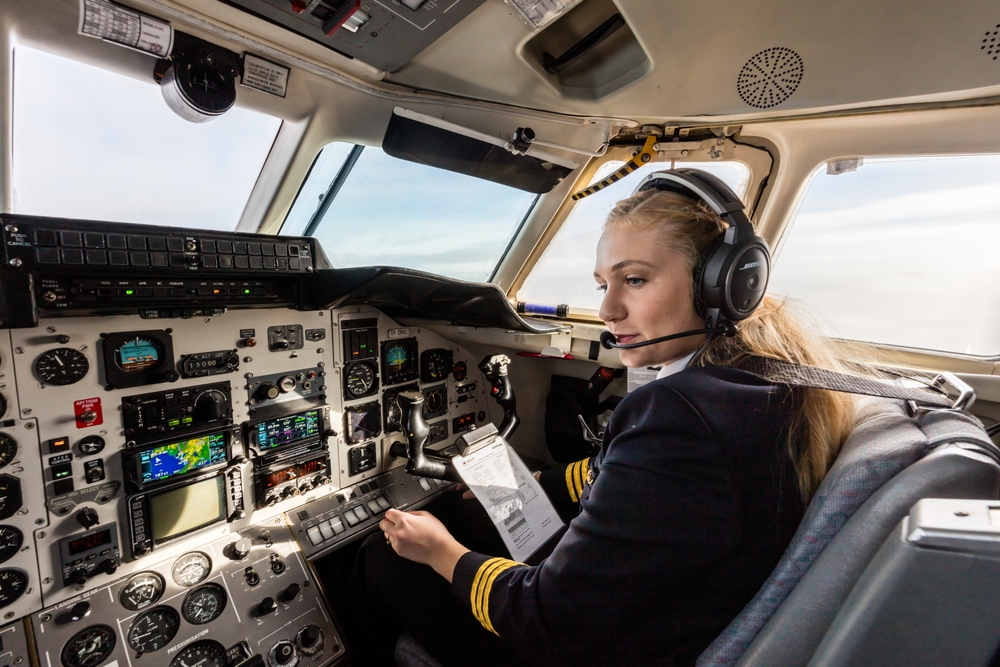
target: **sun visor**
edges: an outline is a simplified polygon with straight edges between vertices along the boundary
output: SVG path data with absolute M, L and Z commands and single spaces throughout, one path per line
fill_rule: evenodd
M 549 192 L 578 165 L 568 160 L 547 154 L 540 155 L 524 154 L 514 154 L 503 140 L 452 125 L 457 130 L 443 128 L 452 124 L 428 118 L 436 123 L 423 122 L 421 114 L 397 108 L 390 121 L 381 147 L 390 156 L 486 180 L 533 193 L 542 194 Z

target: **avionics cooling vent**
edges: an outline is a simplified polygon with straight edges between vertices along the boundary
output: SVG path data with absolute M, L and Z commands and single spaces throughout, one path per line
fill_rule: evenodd
M 987 55 L 991 56 L 993 60 L 997 60 L 1000 55 L 1000 43 L 998 43 L 998 33 L 1000 33 L 1000 24 L 997 24 L 993 29 L 986 31 L 985 36 L 982 41 L 981 51 L 982 50 L 986 51 Z
M 744 102 L 753 107 L 763 109 L 773 107 L 787 100 L 795 91 L 802 80 L 804 69 L 802 58 L 796 52 L 784 47 L 773 47 L 760 52 L 750 58 L 740 71 L 737 82 L 737 90 Z

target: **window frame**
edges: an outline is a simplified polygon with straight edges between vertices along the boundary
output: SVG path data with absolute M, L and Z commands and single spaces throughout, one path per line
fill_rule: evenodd
M 664 141 L 655 145 L 655 153 L 650 164 L 663 163 L 665 169 L 681 166 L 689 162 L 742 162 L 750 171 L 749 181 L 743 199 L 749 219 L 757 226 L 757 205 L 762 199 L 762 193 L 775 161 L 769 152 L 761 148 L 738 143 L 730 138 L 713 138 L 697 141 Z M 610 147 L 604 155 L 590 160 L 581 171 L 573 185 L 567 192 L 551 220 L 536 240 L 510 285 L 505 288 L 511 304 L 517 304 L 517 294 L 547 249 L 569 217 L 577 202 L 572 200 L 572 194 L 589 186 L 597 173 L 605 163 L 616 160 L 626 162 L 639 153 L 641 144 Z M 575 309 L 565 321 L 569 323 L 578 322 L 582 324 L 603 324 L 596 311 Z M 501 272 L 503 266 L 498 266 L 495 276 Z M 523 242 L 528 239 L 516 239 Z

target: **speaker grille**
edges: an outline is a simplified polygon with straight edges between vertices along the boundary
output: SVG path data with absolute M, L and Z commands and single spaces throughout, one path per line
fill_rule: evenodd
M 760 52 L 751 57 L 740 71 L 737 82 L 737 91 L 744 102 L 753 107 L 763 109 L 773 107 L 787 100 L 795 91 L 802 81 L 804 69 L 802 58 L 793 50 L 782 47 L 773 47 Z
M 1000 55 L 1000 43 L 998 43 L 998 33 L 1000 33 L 1000 24 L 997 24 L 993 29 L 987 30 L 984 37 L 982 40 L 981 50 L 986 52 L 987 55 L 992 57 L 992 60 L 997 60 Z

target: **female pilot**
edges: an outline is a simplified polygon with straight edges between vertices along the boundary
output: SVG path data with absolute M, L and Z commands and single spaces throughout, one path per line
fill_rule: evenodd
M 380 526 L 384 534 L 368 540 L 359 556 L 360 583 L 369 602 L 403 626 L 443 665 L 690 665 L 756 593 L 778 561 L 796 529 L 809 499 L 835 458 L 854 421 L 852 397 L 823 390 L 779 387 L 735 367 L 749 354 L 842 371 L 828 343 L 806 331 L 779 301 L 768 296 L 732 337 L 688 337 L 620 352 L 627 367 L 662 366 L 657 380 L 629 394 L 614 411 L 600 453 L 592 459 L 541 474 L 541 482 L 557 508 L 574 504 L 576 514 L 550 555 L 535 567 L 474 551 L 462 544 L 430 513 L 388 511 Z M 618 203 L 607 219 L 598 247 L 594 276 L 604 295 L 600 316 L 621 345 L 704 327 L 692 279 L 702 259 L 728 226 L 703 204 L 673 192 L 647 190 Z

